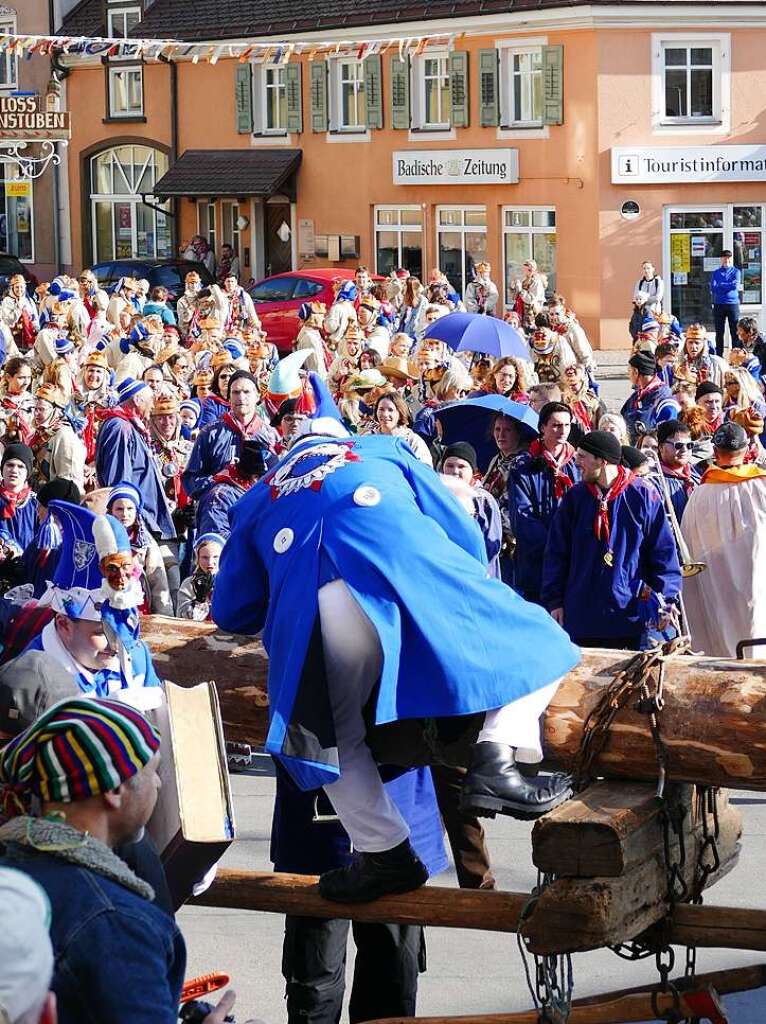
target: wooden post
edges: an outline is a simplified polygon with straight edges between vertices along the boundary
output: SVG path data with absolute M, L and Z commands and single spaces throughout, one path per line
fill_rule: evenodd
M 737 662 L 720 659 L 679 656 L 668 662 L 661 727 L 668 754 L 668 779 L 705 785 L 766 791 L 766 661 Z M 262 745 L 267 730 L 267 658 L 259 640 L 220 633 L 213 624 L 150 616 L 142 620 L 142 634 L 156 658 L 159 673 L 183 686 L 214 678 L 218 687 L 227 738 Z M 566 676 L 545 715 L 545 754 L 550 763 L 566 768 L 571 767 L 580 745 L 585 719 L 616 671 L 628 661 L 625 652 L 584 650 L 581 664 Z M 618 714 L 606 747 L 595 766 L 599 775 L 649 781 L 657 777 L 657 759 L 647 717 L 631 708 Z

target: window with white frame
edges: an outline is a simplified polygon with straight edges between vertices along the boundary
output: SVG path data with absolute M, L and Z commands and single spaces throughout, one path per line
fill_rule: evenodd
M 513 292 L 513 282 L 525 277 L 523 263 L 534 258 L 540 271 L 546 275 L 548 280 L 548 291 L 555 292 L 556 268 L 556 216 L 554 208 L 526 208 L 511 207 L 503 209 L 504 264 L 505 304 L 510 303 Z
M 110 66 L 107 70 L 108 76 L 109 116 L 113 118 L 143 117 L 143 69 L 141 65 L 135 66 Z
M 487 260 L 486 218 L 486 206 L 472 206 L 470 207 L 437 207 L 437 241 L 439 269 L 445 274 L 452 285 L 460 294 L 464 294 L 466 285 L 474 279 L 476 263 Z
M 363 61 L 355 59 L 343 59 L 336 62 L 335 72 L 337 77 L 337 126 L 340 130 L 355 131 L 362 131 L 366 129 L 366 107 L 364 65 Z
M 541 46 L 509 48 L 505 51 L 505 77 L 507 91 L 505 107 L 508 125 L 517 127 L 538 126 L 543 125 L 543 103 L 544 99 L 543 80 L 543 59 Z
M 216 252 L 217 239 L 216 220 L 216 213 L 215 200 L 206 200 L 198 201 L 197 210 L 198 234 L 202 236 L 208 243 L 212 251 Z
M 166 173 L 168 168 L 168 156 L 160 151 L 142 145 L 122 145 L 105 150 L 90 159 L 90 189 L 93 257 L 95 262 L 127 258 L 162 258 L 171 256 L 173 251 L 168 202 L 162 210 L 144 205 L 140 195 L 151 195 L 155 182 Z
M 656 106 L 660 114 L 660 122 L 666 124 L 702 124 L 717 123 L 723 120 L 722 110 L 725 100 L 724 80 L 728 84 L 728 37 L 706 35 L 696 38 L 672 37 L 660 38 L 655 51 Z
M 111 38 L 128 38 L 131 30 L 137 26 L 141 19 L 141 8 L 137 6 L 114 9 L 109 9 L 108 14 L 108 36 Z
M 16 88 L 18 81 L 18 59 L 15 52 L 11 53 L 4 49 L 0 55 L 0 88 Z M 15 34 L 17 30 L 15 19 L 0 19 L 0 35 Z
M 285 134 L 287 123 L 286 74 L 284 66 L 272 65 L 266 65 L 259 69 L 261 73 L 261 124 L 263 133 Z
M 406 269 L 410 275 L 423 280 L 423 212 L 421 207 L 413 205 L 404 207 L 381 206 L 375 207 L 375 234 L 376 272 L 381 275 L 387 275 L 400 268 Z
M 231 245 L 236 255 L 239 256 L 240 252 L 240 231 L 238 225 L 240 214 L 239 204 L 235 201 L 227 201 L 222 202 L 223 244 L 227 243 Z
M 451 105 L 449 63 L 449 56 L 447 51 L 430 50 L 423 54 L 413 57 L 412 62 L 415 101 L 413 125 L 423 130 L 448 130 L 451 126 Z

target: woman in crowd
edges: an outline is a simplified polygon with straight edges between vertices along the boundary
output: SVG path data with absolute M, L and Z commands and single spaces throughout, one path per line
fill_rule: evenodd
M 140 492 L 133 484 L 123 481 L 112 488 L 107 503 L 107 509 L 126 529 L 140 573 L 140 581 L 144 594 L 144 601 L 140 610 L 147 613 L 171 616 L 175 615 L 169 587 L 167 574 L 159 546 L 147 528 L 142 516 L 143 502 Z
M 580 363 L 573 363 L 565 368 L 561 380 L 561 385 L 563 400 L 570 408 L 574 419 L 584 433 L 594 430 L 599 428 L 599 422 L 606 409 L 604 404 L 590 387 L 585 368 Z
M 408 277 L 404 289 L 402 303 L 399 313 L 397 325 L 397 330 L 407 335 L 411 341 L 419 340 L 425 327 L 425 311 L 428 304 L 428 298 L 421 282 L 417 277 Z
M 737 414 L 752 408 L 756 414 L 762 417 L 766 411 L 763 392 L 750 373 L 743 366 L 726 366 L 724 381 L 724 409 L 727 419 L 735 419 Z
M 418 458 L 429 466 L 434 466 L 428 446 L 424 441 L 412 428 L 412 416 L 402 396 L 393 390 L 384 393 L 378 398 L 374 405 L 372 422 L 366 432 L 400 437 L 405 440 Z
M 0 433 L 4 442 L 19 441 L 28 444 L 34 431 L 33 418 L 34 398 L 31 392 L 32 370 L 28 362 L 21 357 L 14 357 L 6 362 L 0 387 Z
M 509 356 L 500 358 L 490 369 L 484 379 L 483 392 L 487 394 L 497 394 L 522 404 L 529 404 L 529 397 L 527 389 L 530 385 L 536 382 L 528 360 L 522 360 L 515 357 Z
M 214 582 L 219 568 L 220 557 L 225 541 L 219 534 L 208 532 L 197 537 L 193 545 L 194 557 L 194 572 L 183 581 L 179 589 L 177 617 L 196 621 L 209 621 Z
M 356 321 L 352 320 L 348 325 L 344 335 L 338 344 L 335 358 L 330 368 L 328 381 L 331 390 L 335 395 L 341 392 L 347 379 L 359 372 L 361 368 L 361 357 L 364 350 L 364 337 Z
M 702 324 L 695 323 L 688 326 L 673 372 L 674 381 L 687 381 L 698 385 L 707 382 L 722 386 L 727 364 L 720 357 L 710 354 L 707 341 L 707 331 Z
M 523 329 L 528 332 L 534 330 L 536 317 L 544 307 L 547 284 L 547 276 L 538 270 L 537 262 L 533 259 L 529 259 L 523 263 L 523 277 L 511 282 L 511 290 L 514 300 L 514 307 L 520 316 Z
M 599 430 L 606 431 L 615 435 L 623 446 L 630 444 L 626 422 L 622 416 L 616 413 L 605 413 L 600 417 L 599 424 Z

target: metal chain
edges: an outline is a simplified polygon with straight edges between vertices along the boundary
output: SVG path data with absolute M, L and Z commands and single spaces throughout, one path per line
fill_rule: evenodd
M 545 874 L 538 871 L 538 880 L 529 900 L 522 911 L 517 932 L 517 943 L 521 955 L 528 987 L 541 1024 L 566 1024 L 570 1014 L 574 982 L 571 954 L 540 955 L 530 953 L 524 933 L 524 927 L 542 893 L 555 879 L 554 874 Z M 532 956 L 534 966 L 534 982 L 531 973 L 527 956 Z

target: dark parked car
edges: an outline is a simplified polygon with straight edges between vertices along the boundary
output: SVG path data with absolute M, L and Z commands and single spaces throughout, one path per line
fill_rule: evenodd
M 178 298 L 184 293 L 184 280 L 187 273 L 197 271 L 204 287 L 214 283 L 214 278 L 203 264 L 178 258 L 154 259 L 123 259 L 95 264 L 90 268 L 95 275 L 100 286 L 108 291 L 122 276 L 148 280 L 151 287 L 162 285 L 170 291 L 169 302 L 174 308 Z
M 33 295 L 35 289 L 39 283 L 36 277 L 16 256 L 6 253 L 0 252 L 0 295 L 3 295 L 7 290 L 9 278 L 17 274 L 22 274 L 26 281 L 28 294 Z

